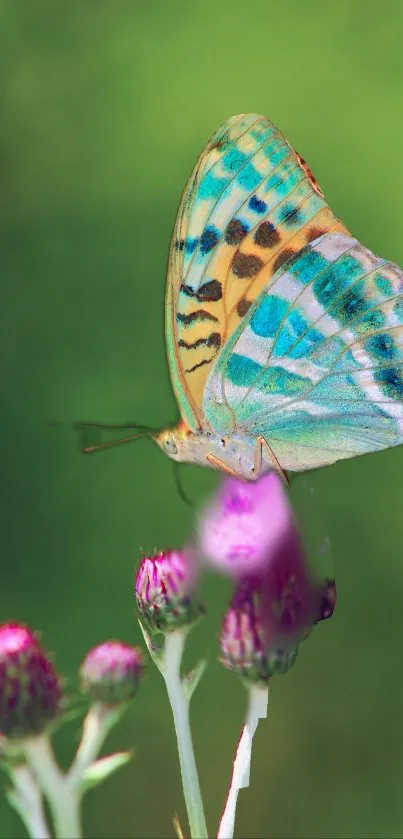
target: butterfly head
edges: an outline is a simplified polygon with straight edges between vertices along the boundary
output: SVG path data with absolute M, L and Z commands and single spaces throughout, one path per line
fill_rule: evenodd
M 174 431 L 174 429 L 165 429 L 158 433 L 154 439 L 160 447 L 167 455 L 173 459 L 177 460 L 181 459 L 179 455 L 179 449 Z
M 177 426 L 163 429 L 154 436 L 154 440 L 163 451 L 172 459 L 178 461 L 188 461 L 188 456 L 190 439 L 193 433 L 186 427 L 184 423 L 180 422 Z

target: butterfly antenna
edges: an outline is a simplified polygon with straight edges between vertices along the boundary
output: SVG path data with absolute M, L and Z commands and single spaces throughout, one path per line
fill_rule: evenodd
M 148 436 L 146 431 L 142 433 L 135 434 L 133 435 L 129 435 L 125 437 L 99 444 L 89 445 L 85 445 L 81 446 L 81 452 L 84 454 L 89 454 L 113 448 L 126 443 L 131 442 L 142 437 Z
M 181 481 L 180 472 L 180 464 L 174 460 L 172 463 L 173 467 L 174 475 L 175 482 L 178 493 L 183 502 L 188 506 L 193 507 L 194 503 L 189 499 L 185 492 Z
M 157 431 L 147 426 L 131 423 L 115 424 L 111 423 L 89 422 L 85 421 L 81 422 L 76 421 L 72 422 L 65 422 L 52 420 L 48 425 L 55 426 L 63 426 L 68 427 L 81 435 L 81 442 L 80 449 L 83 454 L 89 454 L 109 449 L 135 440 L 140 438 L 149 436 Z M 91 429 L 102 430 L 131 429 L 137 432 L 136 433 L 103 443 L 88 444 L 85 438 Z

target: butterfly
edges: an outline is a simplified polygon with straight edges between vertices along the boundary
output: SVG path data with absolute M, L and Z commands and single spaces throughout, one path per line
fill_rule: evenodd
M 229 118 L 213 135 L 200 156 L 183 193 L 172 237 L 166 291 L 166 344 L 170 374 L 181 417 L 179 424 L 154 434 L 155 441 L 171 459 L 206 465 L 248 480 L 255 480 L 270 469 L 299 472 L 329 465 L 341 460 L 403 443 L 403 271 L 396 265 L 375 255 L 359 243 L 333 214 L 307 164 L 266 116 L 243 114 Z
M 183 193 L 171 243 L 166 294 L 166 332 L 168 364 L 182 420 L 175 428 L 164 430 L 155 438 L 163 450 L 173 459 L 207 464 L 247 479 L 255 479 L 273 466 L 284 471 L 302 471 L 331 464 L 339 460 L 403 443 L 403 273 L 399 267 L 365 249 L 333 214 L 307 164 L 267 118 L 254 114 L 243 114 L 230 118 L 211 138 L 200 157 Z

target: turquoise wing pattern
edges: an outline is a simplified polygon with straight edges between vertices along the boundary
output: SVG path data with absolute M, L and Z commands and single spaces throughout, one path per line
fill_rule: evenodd
M 216 359 L 207 380 L 203 398 L 204 414 L 211 428 L 218 433 L 238 432 L 252 439 L 260 435 L 265 438 L 284 469 L 298 471 L 330 464 L 338 460 L 394 446 L 403 443 L 403 272 L 398 266 L 374 255 L 348 234 L 332 231 L 318 237 L 281 266 L 259 295 Z

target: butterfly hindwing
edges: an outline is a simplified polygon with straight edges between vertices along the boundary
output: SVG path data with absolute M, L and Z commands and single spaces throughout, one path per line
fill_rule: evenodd
M 216 133 L 207 145 L 194 170 L 182 197 L 171 244 L 166 303 L 167 350 L 172 381 L 183 418 L 190 428 L 204 427 L 205 419 L 202 401 L 206 381 L 212 366 L 256 299 L 276 272 L 312 240 L 329 230 L 346 230 L 330 211 L 316 182 L 303 160 L 290 146 L 283 136 L 265 117 L 248 114 L 231 118 Z
M 237 430 L 251 437 L 264 436 L 284 469 L 297 470 L 321 466 L 339 459 L 400 444 L 403 440 L 403 272 L 395 265 L 375 256 L 349 235 L 332 231 L 319 237 L 304 248 L 275 275 L 262 292 L 221 353 L 210 374 L 204 396 L 204 410 L 211 427 L 219 433 L 227 432 L 229 420 Z

